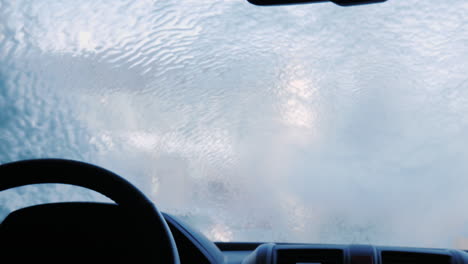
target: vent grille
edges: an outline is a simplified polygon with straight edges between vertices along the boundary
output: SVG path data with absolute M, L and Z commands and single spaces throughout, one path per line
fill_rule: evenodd
M 344 256 L 342 250 L 330 249 L 278 249 L 276 252 L 277 264 L 286 264 L 309 263 L 332 264 L 342 264 Z
M 382 260 L 382 264 L 426 264 L 430 263 L 439 264 L 451 264 L 451 256 L 441 254 L 421 253 L 403 252 L 393 251 L 383 251 L 381 254 Z

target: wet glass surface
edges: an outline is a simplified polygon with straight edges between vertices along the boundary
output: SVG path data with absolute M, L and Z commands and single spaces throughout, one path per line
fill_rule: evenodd
M 29 158 L 51 157 L 76 159 L 100 165 L 118 173 L 136 184 L 163 210 L 183 217 L 215 241 L 273 241 L 377 244 L 468 248 L 468 214 L 465 204 L 468 199 L 468 132 L 468 3 L 462 0 L 443 1 L 389 0 L 386 4 L 348 8 L 325 4 L 262 8 L 250 5 L 243 0 L 215 1 L 208 0 L 114 1 L 0 1 L 0 163 Z M 69 187 L 53 186 L 21 189 L 0 195 L 3 213 L 36 200 L 93 199 L 93 195 L 80 191 L 71 197 Z

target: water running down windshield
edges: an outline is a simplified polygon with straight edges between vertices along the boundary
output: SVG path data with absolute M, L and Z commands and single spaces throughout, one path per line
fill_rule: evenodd
M 100 165 L 127 177 L 150 196 L 161 209 L 183 217 L 215 241 L 277 241 L 331 243 L 372 243 L 388 245 L 468 248 L 468 211 L 464 210 L 467 199 L 468 101 L 468 22 L 466 1 L 392 1 L 379 5 L 345 8 L 324 4 L 264 8 L 250 5 L 243 0 L 139 1 L 0 1 L 0 163 L 29 158 L 52 157 L 76 159 Z M 64 186 L 24 188 L 0 195 L 3 213 L 38 200 L 92 199 L 93 195 L 78 191 L 74 195 Z

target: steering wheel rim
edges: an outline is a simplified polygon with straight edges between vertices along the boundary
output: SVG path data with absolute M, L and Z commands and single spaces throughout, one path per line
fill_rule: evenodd
M 86 188 L 97 192 L 107 197 L 112 200 L 118 205 L 124 207 L 143 219 L 151 222 L 153 229 L 148 231 L 154 233 L 154 237 L 160 241 L 160 250 L 156 250 L 159 255 L 154 258 L 159 260 L 158 263 L 180 264 L 177 250 L 174 239 L 167 224 L 162 215 L 150 200 L 140 191 L 133 185 L 115 173 L 94 165 L 77 161 L 62 159 L 35 159 L 13 162 L 0 165 L 0 192 L 6 190 L 28 185 L 41 184 L 67 184 Z

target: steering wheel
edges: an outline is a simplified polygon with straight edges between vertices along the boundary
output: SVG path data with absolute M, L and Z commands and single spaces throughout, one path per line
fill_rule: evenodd
M 179 264 L 179 258 L 174 239 L 165 220 L 162 215 L 149 199 L 128 181 L 109 171 L 93 165 L 77 161 L 58 159 L 39 159 L 31 160 L 21 161 L 0 165 L 0 191 L 27 185 L 36 184 L 68 184 L 83 187 L 97 192 L 111 199 L 119 206 L 124 208 L 142 222 L 151 227 L 147 230 L 148 234 L 153 240 L 154 248 L 152 256 L 153 263 L 175 264 Z

